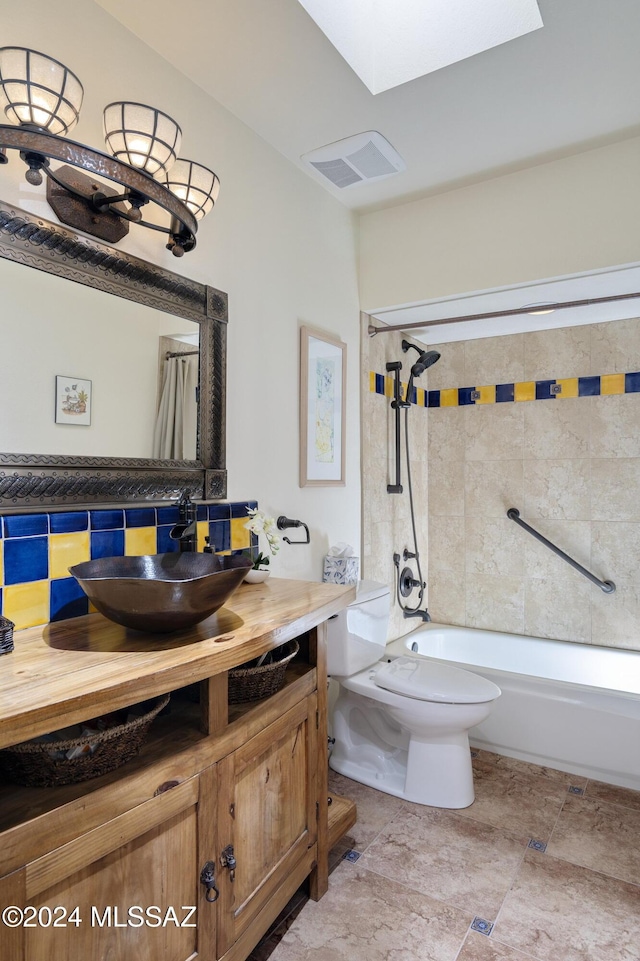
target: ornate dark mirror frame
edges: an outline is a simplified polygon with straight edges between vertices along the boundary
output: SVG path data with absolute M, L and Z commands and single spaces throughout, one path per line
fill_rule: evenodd
M 226 497 L 226 336 L 229 304 L 225 293 L 119 251 L 0 201 L 0 257 L 199 323 L 200 340 L 198 460 L 190 461 L 0 453 L 0 511 L 6 512 L 41 507 L 122 502 L 172 500 L 185 490 L 193 497 L 208 500 Z

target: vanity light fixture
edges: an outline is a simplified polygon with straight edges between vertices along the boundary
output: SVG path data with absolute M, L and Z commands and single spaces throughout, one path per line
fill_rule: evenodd
M 23 47 L 1 47 L 0 52 L 0 107 L 8 123 L 0 123 L 0 165 L 8 162 L 6 149 L 17 149 L 28 168 L 24 176 L 31 185 L 40 185 L 46 175 L 48 202 L 61 222 L 112 243 L 127 235 L 130 221 L 169 235 L 166 247 L 179 257 L 196 246 L 197 223 L 214 207 L 219 191 L 219 179 L 213 171 L 193 161 L 178 158 L 182 135 L 179 125 L 160 109 L 137 103 L 113 102 L 104 110 L 104 131 L 108 154 L 64 138 L 78 122 L 84 90 L 78 77 L 60 62 L 44 54 Z M 170 215 L 169 227 L 142 219 L 142 208 L 151 203 Z M 97 178 L 109 179 L 119 187 L 115 190 Z M 51 161 L 60 161 L 69 165 L 51 169 Z

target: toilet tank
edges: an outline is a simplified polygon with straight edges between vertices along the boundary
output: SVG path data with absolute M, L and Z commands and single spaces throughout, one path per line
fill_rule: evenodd
M 357 586 L 356 600 L 337 615 L 327 621 L 327 671 L 329 675 L 347 677 L 378 662 L 385 652 L 390 608 L 390 592 L 388 586 L 370 581 L 360 581 Z

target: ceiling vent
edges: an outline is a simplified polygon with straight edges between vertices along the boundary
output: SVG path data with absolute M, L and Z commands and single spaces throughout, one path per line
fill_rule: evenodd
M 302 156 L 301 160 L 310 166 L 335 186 L 342 189 L 364 182 L 376 181 L 396 174 L 406 169 L 406 164 L 390 143 L 378 131 L 368 131 L 316 149 Z

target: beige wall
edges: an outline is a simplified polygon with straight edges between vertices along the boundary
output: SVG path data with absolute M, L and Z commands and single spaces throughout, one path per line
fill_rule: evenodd
M 291 548 L 285 544 L 274 562 L 274 574 L 320 580 L 323 556 L 329 545 L 338 541 L 360 544 L 359 409 L 359 314 L 354 218 L 336 200 L 106 13 L 90 0 L 34 0 L 29 5 L 0 0 L 3 43 L 31 46 L 61 60 L 77 73 L 86 88 L 82 116 L 71 137 L 99 148 L 102 144 L 102 109 L 109 101 L 122 99 L 154 104 L 176 118 L 183 128 L 183 154 L 212 167 L 221 178 L 221 194 L 215 209 L 200 225 L 197 249 L 179 261 L 170 255 L 154 232 L 133 228 L 129 239 L 118 246 L 229 293 L 227 438 L 228 492 L 230 500 L 258 499 L 267 512 L 300 518 L 311 527 L 311 546 Z M 298 488 L 298 363 L 299 325 L 305 323 L 338 334 L 348 347 L 347 445 L 346 486 L 339 488 Z M 0 179 L 0 197 L 54 219 L 39 190 L 25 185 L 23 164 L 14 152 Z
M 612 266 L 639 260 L 638 225 L 640 218 L 640 137 L 628 140 L 411 203 L 364 215 L 360 223 L 360 289 L 362 310 L 371 310 Z
M 387 484 L 395 482 L 395 414 L 390 405 L 390 399 L 371 392 L 369 388 L 369 371 L 385 374 L 386 361 L 403 361 L 402 383 L 408 382 L 410 367 L 417 355 L 412 351 L 405 354 L 401 350 L 402 334 L 396 333 L 370 338 L 365 330 L 369 320 L 365 314 L 363 321 L 362 350 L 363 385 L 362 392 L 362 469 L 363 539 L 362 577 L 389 585 L 392 597 L 389 638 L 402 636 L 422 622 L 415 618 L 405 619 L 396 600 L 396 575 L 393 559 L 393 553 L 402 554 L 405 547 L 414 552 L 409 503 L 405 449 L 405 412 L 401 411 L 401 466 L 402 494 L 387 494 Z M 426 454 L 428 410 L 412 407 L 409 412 L 409 439 L 411 454 L 411 472 L 418 543 L 423 578 L 427 578 L 428 568 L 427 540 L 428 530 L 427 499 L 428 468 Z M 419 593 L 415 591 L 403 602 L 412 607 L 417 607 Z M 426 385 L 428 376 L 423 375 L 417 383 L 422 387 Z M 417 578 L 415 561 L 409 564 Z
M 429 409 L 429 600 L 433 620 L 481 628 L 640 650 L 640 393 Z M 430 389 L 640 371 L 640 319 L 439 345 L 443 358 L 430 372 Z M 616 582 L 616 594 L 605 595 L 506 517 L 506 510 L 513 505 L 529 523 L 598 576 Z

